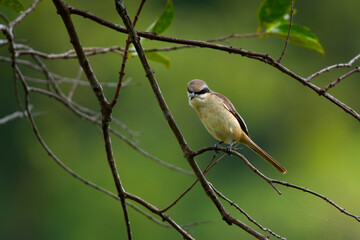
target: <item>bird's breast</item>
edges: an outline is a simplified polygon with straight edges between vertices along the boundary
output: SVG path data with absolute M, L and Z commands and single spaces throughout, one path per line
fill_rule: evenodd
M 200 119 L 210 134 L 216 139 L 224 142 L 230 144 L 233 140 L 237 140 L 240 136 L 241 132 L 241 128 L 239 123 L 232 113 L 227 110 L 224 106 L 223 103 L 214 96 L 216 98 L 209 97 L 205 99 L 199 99 L 194 98 L 190 103 L 197 113 Z

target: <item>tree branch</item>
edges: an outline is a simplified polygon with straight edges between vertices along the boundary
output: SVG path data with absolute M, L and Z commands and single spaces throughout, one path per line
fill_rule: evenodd
M 318 94 L 324 97 L 336 105 L 341 108 L 347 113 L 351 115 L 360 121 L 360 114 L 340 101 L 332 95 L 323 92 L 322 89 L 313 84 L 309 82 L 309 78 L 304 78 L 298 75 L 279 63 L 273 58 L 266 54 L 249 51 L 241 48 L 236 48 L 232 46 L 228 46 L 217 44 L 211 43 L 204 41 L 191 40 L 175 38 L 173 37 L 161 36 L 154 33 L 139 31 L 135 31 L 137 36 L 159 41 L 173 43 L 189 45 L 204 48 L 208 48 L 225 52 L 230 53 L 236 54 L 253 59 L 255 59 L 270 65 L 308 87 L 314 91 Z M 83 11 L 69 6 L 69 10 L 70 14 L 76 14 L 92 20 L 102 25 L 117 31 L 124 33 L 128 33 L 127 29 L 116 24 L 110 22 L 86 11 Z M 356 56 L 356 61 L 358 58 Z
M 117 86 L 114 97 L 110 104 L 110 107 L 113 108 L 116 103 L 117 103 L 120 92 L 122 85 L 123 79 L 125 75 L 125 70 L 126 64 L 128 57 L 129 48 L 131 43 L 130 41 L 130 37 L 129 35 L 126 41 L 125 46 L 122 63 L 120 72 L 119 73 L 119 78 Z M 141 11 L 146 1 L 147 0 L 141 0 L 141 1 L 136 14 L 134 18 L 133 25 L 134 28 L 135 26 Z M 117 10 L 119 9 L 117 8 L 116 8 Z
M 320 198 L 327 202 L 331 205 L 338 209 L 341 212 L 353 218 L 359 222 L 360 222 L 360 217 L 355 215 L 348 212 L 343 208 L 333 202 L 333 201 L 326 197 L 320 194 L 303 187 L 298 186 L 290 183 L 278 180 L 272 179 L 271 180 L 272 182 L 278 184 L 296 189 L 301 190 L 315 196 Z
M 351 67 L 356 61 L 360 59 L 360 54 L 358 54 L 347 63 L 342 63 L 329 66 L 309 76 L 306 80 L 306 81 L 310 81 L 314 78 L 326 72 L 328 72 L 334 69 L 338 68 Z
M 345 74 L 329 84 L 322 89 L 322 92 L 326 92 L 331 88 L 333 87 L 341 81 L 346 78 L 350 76 L 355 73 L 360 72 L 360 68 L 359 66 Z
M 240 227 L 255 237 L 259 239 L 268 239 L 267 236 L 261 234 L 246 225 L 237 219 L 232 217 L 225 209 L 217 198 L 215 193 L 206 179 L 204 175 L 201 171 L 194 159 L 193 153 L 188 146 L 176 124 L 169 110 L 158 85 L 153 71 L 150 66 L 145 55 L 145 53 L 140 42 L 140 39 L 134 29 L 126 9 L 125 5 L 122 0 L 115 0 L 118 13 L 119 13 L 126 27 L 129 31 L 129 34 L 145 71 L 148 79 L 153 89 L 155 95 L 162 110 L 164 115 L 177 139 L 179 144 L 183 151 L 184 155 L 187 159 L 190 165 L 194 171 L 202 186 L 204 190 L 209 197 L 213 202 L 218 209 L 224 221 L 225 221 L 229 224 L 234 224 Z
M 291 9 L 290 18 L 289 22 L 290 22 L 287 38 L 285 42 L 284 48 L 278 60 L 276 61 L 279 63 L 281 62 L 283 55 L 284 57 L 285 51 L 286 51 L 290 36 L 293 20 L 293 13 L 294 9 L 293 6 L 294 2 L 292 0 L 291 5 Z
M 111 108 L 104 94 L 101 86 L 97 80 L 95 75 L 92 70 L 90 65 L 83 50 L 79 39 L 69 13 L 67 5 L 63 1 L 59 0 L 52 0 L 57 9 L 58 13 L 61 17 L 67 29 L 70 39 L 70 40 L 73 45 L 79 60 L 79 62 L 85 73 L 89 81 L 92 86 L 94 92 L 98 99 L 99 103 L 101 107 L 102 117 L 102 128 L 104 140 L 108 163 L 110 167 L 117 191 L 119 196 L 123 211 L 127 233 L 128 239 L 132 240 L 132 235 L 128 213 L 126 204 L 125 200 L 126 196 L 126 193 L 122 185 L 117 169 L 115 161 L 112 150 L 109 128 L 109 123 L 111 120 Z

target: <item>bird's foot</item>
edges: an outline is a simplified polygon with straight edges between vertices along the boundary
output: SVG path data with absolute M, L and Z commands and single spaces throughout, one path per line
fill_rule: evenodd
M 215 149 L 215 152 L 218 153 L 219 153 L 220 145 L 221 143 L 222 145 L 223 141 L 221 141 L 219 142 L 214 145 Z
M 231 154 L 231 152 L 233 145 L 237 142 L 235 141 L 236 140 L 232 141 L 230 145 L 226 148 L 226 154 L 227 152 L 229 156 Z

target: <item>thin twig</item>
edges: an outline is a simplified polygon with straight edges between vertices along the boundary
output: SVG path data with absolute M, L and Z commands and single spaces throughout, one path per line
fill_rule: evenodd
M 281 195 L 281 193 L 272 182 L 273 181 L 262 173 L 255 167 L 241 154 L 236 151 L 232 150 L 229 152 L 239 158 L 244 161 L 244 162 L 251 170 L 262 178 L 272 186 L 279 195 Z M 227 151 L 227 149 L 222 147 L 216 147 L 212 146 L 210 147 L 206 147 L 194 152 L 194 155 L 198 155 L 208 151 L 218 150 L 226 153 Z M 213 165 L 214 165 L 218 162 L 216 162 Z M 210 166 L 212 167 L 214 166 Z
M 285 42 L 284 48 L 278 60 L 276 61 L 279 63 L 281 62 L 283 55 L 284 57 L 285 51 L 286 51 L 290 36 L 293 20 L 293 10 L 294 12 L 293 6 L 294 2 L 292 0 L 291 4 L 291 8 L 290 19 L 289 23 L 290 22 L 287 38 Z
M 10 65 L 13 71 L 12 72 L 15 94 L 16 100 L 22 112 L 25 112 L 25 110 L 22 103 L 18 87 L 17 80 L 17 74 L 16 67 L 17 69 L 16 58 L 16 54 L 13 29 L 4 25 L 0 24 L 0 30 L 5 36 L 7 40 L 8 44 L 8 48 L 10 55 Z
M 103 92 L 102 88 L 95 75 L 84 52 L 73 23 L 70 17 L 70 12 L 69 14 L 68 6 L 61 0 L 53 0 L 53 2 L 57 8 L 57 12 L 61 17 L 67 30 L 72 43 L 76 53 L 81 67 L 82 67 L 85 74 L 100 104 L 101 108 L 107 107 L 108 102 Z
M 271 230 L 272 229 L 266 228 L 264 227 L 252 218 L 251 218 L 249 214 L 242 209 L 234 202 L 228 198 L 224 195 L 211 184 L 212 188 L 213 188 L 217 195 L 226 201 L 232 206 L 233 206 L 240 212 L 244 215 L 245 215 L 248 220 L 253 223 L 257 226 L 262 230 L 266 232 L 268 232 L 272 235 L 280 239 L 286 240 L 286 238 L 282 237 Z
M 146 208 L 150 211 L 158 215 L 165 221 L 166 221 L 186 239 L 190 240 L 194 240 L 194 238 L 179 225 L 174 221 L 166 214 L 162 213 L 158 208 L 152 205 L 141 198 L 135 195 L 128 193 L 126 193 L 126 197 L 140 204 Z
M 0 10 L 0 16 L 4 21 L 7 25 L 11 22 L 9 20 Z
M 75 91 L 75 90 L 77 87 L 80 81 L 81 76 L 82 72 L 82 68 L 80 67 L 78 71 L 78 74 L 76 78 L 75 79 L 75 80 L 72 85 L 71 88 L 68 93 L 68 99 L 71 100 Z
M 30 50 L 21 50 L 17 51 L 17 56 L 26 55 L 36 55 L 43 58 L 50 59 L 62 59 L 77 58 L 77 56 L 74 49 L 69 50 L 63 53 L 53 54 L 55 53 L 50 53 L 50 54 L 38 51 L 32 49 Z M 112 46 L 108 47 L 83 47 L 86 56 L 91 56 L 101 54 L 105 54 L 111 52 L 116 53 L 122 55 L 124 54 L 125 49 L 120 46 Z M 246 38 L 265 35 L 267 33 L 250 33 L 246 34 L 232 34 L 220 37 L 213 39 L 207 40 L 207 42 L 223 42 L 229 39 L 234 38 Z M 166 47 L 156 48 L 144 49 L 145 52 L 163 52 L 177 50 L 187 48 L 192 48 L 197 47 L 192 45 L 183 45 L 179 46 Z M 128 52 L 136 52 L 136 50 L 128 49 Z
M 49 54 L 42 52 L 34 50 L 21 50 L 17 52 L 18 56 L 25 55 L 36 55 L 43 58 L 48 59 L 56 59 L 63 58 L 61 59 L 77 58 L 74 48 L 63 53 L 55 54 Z M 84 51 L 86 56 L 90 56 L 99 54 L 103 54 L 111 52 L 120 54 L 119 53 L 119 51 L 123 52 L 125 50 L 120 46 L 113 46 L 105 48 L 95 47 L 91 47 L 83 48 Z
M 117 102 L 119 97 L 120 92 L 122 85 L 123 79 L 125 75 L 125 71 L 126 63 L 128 58 L 128 54 L 129 48 L 131 44 L 130 39 L 130 35 L 129 35 L 126 41 L 123 56 L 121 67 L 121 69 L 119 73 L 119 78 L 117 86 L 113 100 L 110 103 L 110 107 L 113 108 Z M 141 1 L 136 14 L 134 18 L 133 25 L 134 28 L 143 7 L 146 1 L 147 0 L 141 0 Z M 118 8 L 116 8 L 117 10 L 118 12 Z
M 326 86 L 322 89 L 323 92 L 327 92 L 329 89 L 333 87 L 341 81 L 346 78 L 350 76 L 355 73 L 360 72 L 360 68 L 359 66 L 354 69 L 343 75 L 337 79 Z
M 21 111 L 17 111 L 13 113 L 6 116 L 2 118 L 0 118 L 0 125 L 5 124 L 9 122 L 18 118 L 23 118 L 27 116 L 27 115 L 26 111 L 22 112 Z M 30 111 L 33 107 L 31 104 L 29 107 Z M 34 116 L 40 113 L 33 113 Z
M 286 182 L 274 179 L 271 179 L 272 182 L 278 184 L 296 189 L 301 190 L 315 196 L 320 198 L 327 202 L 331 205 L 338 209 L 341 212 L 353 218 L 359 222 L 360 222 L 360 216 L 357 216 L 348 212 L 343 208 L 333 202 L 333 201 L 326 197 L 320 194 L 308 189 L 304 187 L 302 187 Z
M 98 120 L 98 116 L 94 116 L 93 111 L 88 112 L 89 110 L 82 107 L 73 102 L 68 101 L 66 98 L 62 98 L 51 92 L 38 88 L 30 87 L 28 91 L 40 93 L 53 98 L 63 104 L 69 109 L 83 119 L 91 122 L 99 126 L 103 124 Z M 132 148 L 147 158 L 152 160 L 170 169 L 184 174 L 190 176 L 194 176 L 194 173 L 181 168 L 175 166 L 161 160 L 142 149 L 128 139 L 117 131 L 110 127 L 110 132 L 118 137 L 126 143 Z M 82 111 L 87 111 L 86 114 Z M 87 115 L 91 114 L 92 116 Z
M 298 75 L 279 63 L 273 58 L 266 54 L 250 51 L 240 48 L 211 43 L 204 41 L 190 40 L 164 36 L 158 35 L 154 33 L 148 32 L 139 31 L 135 31 L 137 36 L 149 39 L 154 40 L 165 42 L 196 46 L 203 48 L 208 48 L 225 52 L 236 54 L 263 62 L 270 65 L 301 83 L 327 99 L 332 102 L 336 105 L 341 108 L 347 113 L 351 115 L 360 121 L 360 114 L 333 96 L 327 93 L 323 93 L 320 88 L 313 84 L 308 81 L 308 78 L 304 78 Z M 72 14 L 76 14 L 92 20 L 102 25 L 117 31 L 124 33 L 128 33 L 127 28 L 118 25 L 101 18 L 87 11 L 83 11 L 69 6 L 69 12 Z
M 352 67 L 353 63 L 360 59 L 360 54 L 358 54 L 347 63 L 343 63 L 332 65 L 322 69 L 319 71 L 309 76 L 309 77 L 305 80 L 309 82 L 310 81 L 314 78 L 326 72 L 328 72 L 336 68 Z
M 15 25 L 19 23 L 29 15 L 27 14 L 29 14 L 33 11 L 34 11 L 37 6 L 40 2 L 40 0 L 35 0 L 34 2 L 28 9 L 21 13 L 21 15 L 11 22 L 10 21 L 9 28 L 11 29 L 15 27 Z
M 159 211 L 164 212 L 165 212 L 169 210 L 171 208 L 190 191 L 195 185 L 198 181 L 198 179 L 196 179 L 183 193 L 179 195 L 180 196 L 176 198 L 171 204 L 164 208 Z M 204 175 L 208 170 L 209 167 L 213 161 L 215 159 L 216 155 L 214 155 L 209 163 L 203 172 Z

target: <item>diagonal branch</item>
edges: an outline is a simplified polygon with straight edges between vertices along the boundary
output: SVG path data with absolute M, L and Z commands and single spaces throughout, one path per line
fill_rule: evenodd
M 108 104 L 107 100 L 103 92 L 102 88 L 95 75 L 84 52 L 73 23 L 70 17 L 70 13 L 67 6 L 63 1 L 59 0 L 52 0 L 57 9 L 57 12 L 61 17 L 67 30 L 72 44 L 78 57 L 79 63 L 83 69 L 86 76 L 93 89 L 93 90 L 97 97 L 102 109 Z
M 24 19 L 33 11 L 34 11 L 37 6 L 40 2 L 40 0 L 35 0 L 33 4 L 19 16 L 9 24 L 9 28 L 12 29 L 19 23 Z
M 346 78 L 350 76 L 355 73 L 360 72 L 360 68 L 359 66 L 354 69 L 343 75 L 337 79 L 326 86 L 322 89 L 323 92 L 327 92 L 329 89 L 333 87 L 341 81 Z
M 148 78 L 152 88 L 154 92 L 160 107 L 164 114 L 166 119 L 179 143 L 184 153 L 187 154 L 192 153 L 186 142 L 175 122 L 175 121 L 164 99 L 158 84 L 155 78 L 154 73 L 149 64 L 146 57 L 143 49 L 140 43 L 140 39 L 133 27 L 124 4 L 121 0 L 115 0 L 118 13 L 120 14 L 126 27 L 130 29 L 131 42 L 133 43 L 135 47 L 140 60 L 146 73 L 147 78 Z
M 123 79 L 125 75 L 125 70 L 126 64 L 128 57 L 129 48 L 131 44 L 130 39 L 130 35 L 129 35 L 126 41 L 121 68 L 120 72 L 119 73 L 119 78 L 117 86 L 114 97 L 110 104 L 110 107 L 113 108 L 116 103 L 117 103 L 122 85 Z M 137 21 L 141 11 L 146 1 L 147 0 L 142 0 L 140 3 L 139 7 L 133 21 L 133 27 L 135 27 Z
M 247 50 L 240 48 L 236 48 L 232 46 L 228 46 L 217 44 L 212 43 L 205 41 L 190 40 L 158 35 L 155 33 L 139 31 L 135 31 L 136 36 L 159 41 L 194 46 L 204 48 L 208 48 L 225 52 L 230 53 L 236 54 L 263 62 L 272 66 L 287 75 L 313 90 L 318 94 L 324 97 L 336 105 L 341 108 L 347 113 L 351 115 L 360 121 L 360 114 L 333 96 L 327 93 L 322 91 L 322 89 L 313 84 L 309 82 L 309 78 L 305 78 L 293 72 L 278 62 L 273 58 L 267 54 L 260 53 Z M 102 25 L 117 31 L 124 33 L 128 33 L 127 28 L 118 25 L 110 22 L 86 11 L 84 11 L 68 6 L 70 14 L 76 14 L 86 18 L 88 18 Z M 358 55 L 355 60 L 359 60 L 360 56 Z
M 320 194 L 306 188 L 302 187 L 286 182 L 274 179 L 271 179 L 272 182 L 278 184 L 296 189 L 301 190 L 315 196 L 320 198 L 327 202 L 331 205 L 338 209 L 341 212 L 353 218 L 359 222 L 360 222 L 360 216 L 357 216 L 348 212 L 343 208 L 333 202 L 333 201 L 326 197 Z
M 15 66 L 16 71 L 22 83 L 25 95 L 25 101 L 26 115 L 34 132 L 35 135 L 40 143 L 51 158 L 63 169 L 74 177 L 82 182 L 87 185 L 99 191 L 108 195 L 117 200 L 121 201 L 120 197 L 105 189 L 84 178 L 65 165 L 52 151 L 47 145 L 40 134 L 32 114 L 31 111 L 29 95 L 32 89 L 27 84 L 24 77 L 21 72 L 17 66 Z M 155 207 L 143 200 L 139 202 L 144 206 L 161 217 L 171 225 L 178 231 L 182 234 L 185 239 L 193 240 L 193 238 L 182 228 L 174 221 L 168 216 L 158 211 L 156 207 Z M 153 221 L 163 226 L 160 222 L 144 212 L 132 204 L 130 203 L 125 203 L 144 215 Z M 129 194 L 129 198 L 135 199 L 133 198 L 139 199 L 137 196 Z M 60 97 L 54 94 L 53 97 Z
M 263 226 L 256 221 L 246 212 L 242 209 L 234 202 L 221 193 L 221 192 L 213 187 L 213 185 L 211 185 L 214 190 L 218 196 L 226 201 L 232 206 L 233 206 L 240 212 L 244 215 L 245 215 L 248 220 L 253 223 L 257 226 L 262 230 L 266 232 L 268 232 L 272 235 L 280 239 L 285 240 L 287 239 L 283 237 L 282 237 L 271 230 L 271 229 L 263 227 Z
M 328 72 L 334 69 L 338 68 L 351 67 L 356 61 L 360 59 L 360 54 L 358 54 L 347 63 L 343 63 L 332 65 L 322 69 L 319 71 L 309 76 L 306 80 L 306 81 L 310 81 L 314 78 L 326 72 Z
M 149 64 L 144 51 L 140 42 L 140 38 L 139 37 L 134 29 L 126 9 L 124 2 L 121 0 L 115 0 L 117 9 L 126 27 L 129 31 L 129 34 L 134 45 L 140 60 L 146 73 L 146 75 L 152 87 L 161 109 L 163 112 L 166 119 L 178 141 L 180 146 L 182 149 L 185 156 L 200 182 L 204 190 L 209 197 L 213 202 L 217 208 L 224 220 L 229 224 L 234 224 L 246 231 L 250 234 L 259 239 L 268 239 L 267 236 L 261 234 L 246 225 L 237 219 L 231 216 L 225 209 L 217 197 L 214 191 L 211 187 L 209 183 L 206 179 L 204 175 L 195 161 L 193 153 L 188 146 L 180 131 L 177 126 L 163 97 L 159 87 L 156 80 L 154 73 Z

